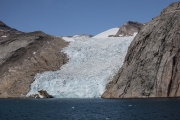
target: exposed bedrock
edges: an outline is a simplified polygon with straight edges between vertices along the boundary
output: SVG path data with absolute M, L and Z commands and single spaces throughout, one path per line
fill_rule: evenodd
M 104 98 L 127 98 L 158 97 L 173 97 L 180 96 L 180 37 L 180 2 L 176 2 L 171 4 L 168 8 L 164 9 L 159 16 L 155 18 L 150 22 L 143 27 L 141 29 L 130 45 L 123 65 L 118 74 L 114 78 L 107 86 L 107 89 L 102 96 Z
M 115 37 L 122 36 L 132 36 L 135 34 L 133 33 L 138 33 L 142 26 L 143 28 L 144 25 L 138 22 L 128 21 L 126 24 L 120 27 L 119 28 L 118 32 L 116 33 Z
M 22 97 L 28 93 L 29 92 L 31 83 L 34 81 L 34 76 L 38 73 L 40 73 L 46 71 L 53 71 L 57 70 L 64 64 L 68 61 L 67 56 L 63 53 L 60 52 L 62 48 L 66 47 L 69 44 L 60 38 L 55 37 L 51 36 L 39 31 L 35 32 L 29 33 L 12 34 L 0 40 L 0 98 L 15 97 Z

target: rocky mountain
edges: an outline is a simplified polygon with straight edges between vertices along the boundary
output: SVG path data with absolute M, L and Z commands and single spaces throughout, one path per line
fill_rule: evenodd
M 132 36 L 137 33 L 138 33 L 142 26 L 143 27 L 144 25 L 138 22 L 128 21 L 127 23 L 122 26 L 121 26 L 118 28 L 113 28 L 98 34 L 92 38 L 98 38 L 113 37 L 121 37 L 128 36 Z
M 5 37 L 10 36 L 8 35 L 13 35 L 23 33 L 19 31 L 6 25 L 6 24 L 1 21 L 0 22 L 0 40 L 4 38 Z
M 138 33 L 141 28 L 142 26 L 143 28 L 143 24 L 142 24 L 138 22 L 128 21 L 126 24 L 120 27 L 119 28 L 118 32 L 116 33 L 115 37 L 124 36 L 132 36 L 135 34 L 133 33 Z
M 130 45 L 127 55 L 126 55 L 124 63 L 122 67 L 113 79 L 107 86 L 107 89 L 102 96 L 104 98 L 127 98 L 158 97 L 175 97 L 180 96 L 180 62 L 179 64 L 180 58 L 180 42 L 179 44 L 180 38 L 180 2 L 173 2 L 169 7 L 164 9 L 159 16 L 155 17 L 152 21 L 146 24 L 139 32 Z
M 0 25 L 1 35 L 8 37 L 3 37 L 0 41 L 0 98 L 13 97 L 21 97 L 25 95 L 29 92 L 31 83 L 34 81 L 34 76 L 38 73 L 40 73 L 46 71 L 54 71 L 58 69 L 64 64 L 68 61 L 68 59 L 65 53 L 60 52 L 62 48 L 66 47 L 68 44 L 67 42 L 60 38 L 48 35 L 40 31 L 33 32 L 29 33 L 23 33 L 11 28 L 4 24 L 5 23 L 0 22 Z

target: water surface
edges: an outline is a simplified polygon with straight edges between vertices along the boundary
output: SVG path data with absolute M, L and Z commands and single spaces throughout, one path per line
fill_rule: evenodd
M 157 98 L 155 99 L 0 99 L 0 120 L 180 120 L 180 98 Z

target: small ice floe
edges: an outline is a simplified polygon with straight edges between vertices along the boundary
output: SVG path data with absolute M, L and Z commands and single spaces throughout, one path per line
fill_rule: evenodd
M 109 120 L 109 118 L 106 118 L 106 120 Z
M 128 105 L 130 107 L 133 105 Z
M 74 109 L 74 107 L 71 108 Z

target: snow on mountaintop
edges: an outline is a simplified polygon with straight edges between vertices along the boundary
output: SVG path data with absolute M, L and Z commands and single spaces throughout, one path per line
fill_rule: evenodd
M 113 28 L 111 29 L 110 29 L 101 33 L 94 36 L 93 38 L 107 38 L 111 35 L 116 35 L 117 31 L 118 33 L 119 28 Z
M 113 77 L 118 71 L 122 65 L 129 45 L 135 36 L 123 37 L 98 38 L 94 38 L 76 37 L 71 37 L 77 39 L 72 42 L 70 42 L 69 46 L 63 49 L 63 52 L 67 54 L 69 58 L 69 62 L 61 67 L 59 71 L 49 71 L 42 73 L 40 73 L 35 76 L 35 81 L 31 85 L 31 89 L 27 95 L 28 96 L 34 94 L 38 94 L 38 90 L 45 90 L 54 97 L 59 98 L 89 98 L 100 97 L 105 90 L 107 84 Z M 110 30 L 115 31 L 110 33 L 115 33 L 118 29 L 112 29 Z M 108 37 L 104 33 L 100 35 L 106 37 Z
M 61 38 L 68 42 L 72 42 L 75 41 L 74 37 L 63 37 Z

